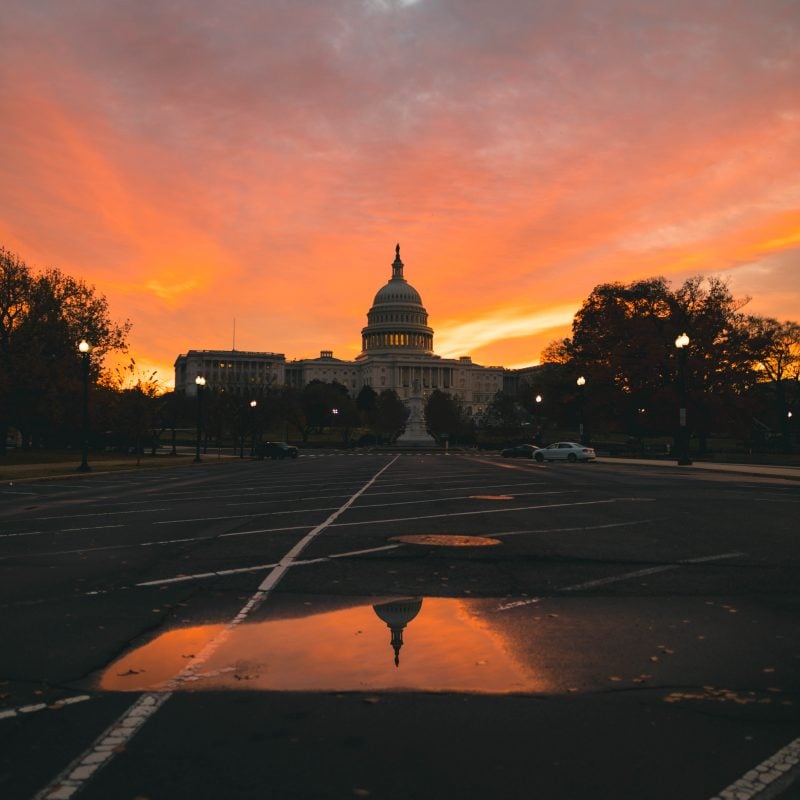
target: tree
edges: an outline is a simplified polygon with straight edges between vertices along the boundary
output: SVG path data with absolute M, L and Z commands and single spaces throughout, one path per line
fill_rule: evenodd
M 460 402 L 450 394 L 436 389 L 428 397 L 425 407 L 425 418 L 428 431 L 439 439 L 444 433 L 452 437 L 457 437 L 465 435 L 469 426 Z
M 149 374 L 141 373 L 137 368 L 134 358 L 125 366 L 116 368 L 112 374 L 103 380 L 103 384 L 113 391 L 112 409 L 119 445 L 127 451 L 133 450 L 136 454 L 138 466 L 146 437 L 150 439 L 151 454 L 154 454 L 163 428 L 160 423 L 162 419 L 161 411 L 163 390 L 156 376 L 156 370 Z
M 495 431 L 507 439 L 519 437 L 523 426 L 532 426 L 531 416 L 517 397 L 499 390 L 483 414 L 482 426 Z M 528 428 L 528 436 L 532 435 L 534 431 Z
M 595 422 L 622 429 L 635 435 L 643 430 L 669 429 L 675 424 L 677 357 L 674 339 L 684 331 L 692 340 L 687 355 L 687 382 L 690 389 L 690 420 L 701 440 L 701 450 L 712 423 L 727 416 L 754 379 L 745 318 L 739 311 L 748 300 L 734 298 L 723 280 L 694 277 L 673 290 L 665 279 L 659 277 L 627 284 L 617 283 L 597 285 L 575 316 L 571 338 L 549 345 L 544 355 L 553 362 L 573 369 L 573 379 L 584 374 L 586 410 Z
M 94 382 L 101 372 L 105 355 L 114 350 L 124 350 L 131 323 L 116 324 L 110 320 L 106 298 L 95 293 L 95 288 L 54 268 L 35 275 L 18 256 L 0 247 L 0 372 L 4 376 L 0 386 L 0 451 L 4 448 L 8 426 L 17 427 L 22 434 L 24 446 L 46 437 L 62 436 L 77 428 L 78 415 L 75 410 L 75 398 L 80 395 L 81 357 L 76 349 L 82 338 L 92 344 L 91 377 Z
M 753 357 L 765 378 L 774 386 L 775 410 L 785 449 L 791 451 L 790 419 L 788 415 L 789 399 L 789 387 L 793 387 L 796 393 L 800 380 L 800 324 L 788 320 L 782 323 L 775 319 L 750 316 L 747 320 Z
M 379 437 L 387 439 L 391 442 L 395 440 L 404 427 L 409 411 L 396 392 L 390 389 L 384 389 L 377 397 L 373 414 L 371 418 L 371 426 Z

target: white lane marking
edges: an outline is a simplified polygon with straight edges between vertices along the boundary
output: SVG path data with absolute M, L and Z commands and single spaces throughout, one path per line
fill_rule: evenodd
M 139 697 L 130 708 L 116 720 L 84 751 L 35 796 L 33 800 L 66 800 L 80 790 L 102 766 L 109 762 L 114 756 L 171 697 L 175 688 L 185 682 L 196 680 L 199 669 L 240 624 L 263 603 L 303 549 L 345 511 L 396 461 L 396 457 L 385 465 L 345 503 L 322 523 L 314 528 L 292 547 L 261 583 L 256 591 L 240 611 L 197 655 L 190 665 L 165 685 L 165 691 L 161 693 L 149 692 Z
M 274 567 L 274 563 L 241 568 L 176 576 L 172 578 L 160 579 L 133 584 L 138 587 L 177 583 L 214 577 L 249 572 L 255 572 Z M 566 532 L 599 530 L 604 529 L 645 524 L 654 520 L 645 519 L 632 521 L 599 525 L 563 528 L 528 530 L 521 530 L 493 533 L 495 537 L 529 534 L 559 533 Z M 311 560 L 294 561 L 294 566 L 303 566 L 323 562 L 330 559 L 348 557 L 400 548 L 402 544 L 395 544 L 334 554 Z M 162 544 L 185 540 L 171 540 L 167 542 L 145 543 L 138 545 Z M 99 592 L 92 592 L 88 594 L 96 594 Z
M 171 578 L 140 582 L 135 584 L 136 587 L 144 587 L 166 585 L 208 578 L 230 575 L 262 571 L 276 567 L 278 562 L 273 563 L 257 565 L 250 567 L 238 568 L 185 575 L 181 575 Z
M 436 498 L 429 498 L 417 500 L 409 500 L 396 502 L 366 503 L 361 505 L 360 508 L 386 508 L 416 504 L 429 503 L 435 503 L 476 499 L 471 496 L 454 496 L 456 497 Z M 574 494 L 578 490 L 551 490 L 535 492 L 515 493 L 512 499 L 523 497 L 566 494 L 570 493 Z
M 378 547 L 370 548 L 342 553 L 333 554 L 313 559 L 295 561 L 292 566 L 302 566 L 325 562 L 331 559 L 343 558 L 396 549 L 404 545 L 399 544 L 395 544 Z
M 764 800 L 777 797 L 797 780 L 800 772 L 800 738 L 797 738 L 746 773 L 739 779 L 716 795 L 710 800 L 749 800 L 763 794 Z
M 654 502 L 655 498 L 612 498 L 607 500 L 587 501 L 572 503 L 551 504 L 519 507 L 488 509 L 440 514 L 424 515 L 413 517 L 389 518 L 341 523 L 334 523 L 331 527 L 344 527 L 373 525 L 381 525 L 398 522 L 413 522 L 432 519 L 499 513 L 505 513 L 535 510 L 605 504 L 627 501 L 632 502 Z M 252 529 L 222 534 L 217 538 L 243 536 L 285 530 L 287 528 L 266 528 L 264 529 Z
M 201 541 L 213 541 L 213 537 L 191 537 L 185 538 L 126 544 L 95 547 L 87 547 L 55 551 L 45 551 L 33 553 L 15 554 L 0 556 L 0 561 L 15 559 L 46 557 L 52 556 L 82 554 L 106 551 L 127 549 L 139 547 L 162 546 L 179 543 Z M 308 526 L 301 526 L 300 529 L 304 529 Z
M 145 587 L 171 584 L 222 576 L 263 571 L 277 566 L 277 562 L 272 563 L 232 569 L 178 576 L 171 578 L 159 579 L 137 583 L 134 587 Z M 293 562 L 292 567 L 303 566 L 319 563 L 338 558 L 343 558 L 395 549 L 402 545 L 397 544 L 328 555 L 314 559 L 298 560 Z M 90 594 L 97 594 L 96 591 Z
M 49 703 L 39 703 L 6 710 L 0 712 L 0 719 L 10 718 L 47 709 L 52 710 L 57 710 L 63 707 L 86 701 L 91 699 L 91 695 L 80 695 L 66 698 Z
M 737 552 L 727 553 L 682 560 L 672 563 L 616 575 L 559 588 L 555 592 L 563 592 L 580 591 L 627 580 L 638 577 L 677 569 L 682 566 L 690 564 L 710 562 L 744 556 L 745 553 Z M 504 611 L 540 602 L 543 597 L 534 597 L 512 602 L 497 607 L 495 611 Z
M 19 553 L 0 556 L 0 561 L 14 559 L 43 557 L 60 555 L 81 554 L 114 550 L 119 550 L 143 547 L 164 546 L 174 544 L 193 542 L 212 542 L 223 536 L 240 535 L 235 533 L 228 533 L 217 537 L 211 536 L 189 537 L 114 545 L 94 547 L 85 547 L 55 551 L 45 551 L 33 553 Z M 254 531 L 248 531 L 247 534 L 256 533 L 265 533 L 307 530 L 309 525 L 299 525 L 258 530 Z
M 39 535 L 47 535 L 58 534 L 68 532 L 80 532 L 87 531 L 108 529 L 126 527 L 122 524 L 116 524 L 114 525 L 107 525 L 87 527 L 58 529 L 50 531 L 33 531 L 13 533 L 6 533 L 0 534 L 0 539 Z
M 154 513 L 167 511 L 167 508 L 147 508 L 149 509 L 95 512 L 83 514 L 64 515 L 45 517 L 38 517 L 32 518 L 38 521 L 69 520 L 90 517 L 107 516 L 121 514 L 135 514 Z
M 504 611 L 539 603 L 543 599 L 540 597 L 533 597 L 523 600 L 515 601 L 498 606 L 495 610 L 498 611 Z
M 309 513 L 317 511 L 332 511 L 337 507 L 322 507 L 320 508 L 312 508 L 294 509 L 279 511 L 266 511 L 262 513 L 253 513 L 219 516 L 213 517 L 207 516 L 199 518 L 192 518 L 173 520 L 168 520 L 154 521 L 152 525 L 165 525 L 200 522 L 234 520 L 232 519 L 252 518 L 256 516 L 267 516 L 291 514 Z
M 600 530 L 621 527 L 628 527 L 648 524 L 657 521 L 658 518 L 647 518 L 628 521 L 589 526 L 576 526 L 560 528 L 518 530 L 512 531 L 492 533 L 491 537 L 500 537 L 530 534 L 542 534 Z
M 635 571 L 616 576 L 604 578 L 560 588 L 558 591 L 578 591 L 643 576 L 662 572 L 677 569 L 688 564 L 709 562 L 739 557 L 746 554 L 739 552 L 722 554 L 678 561 L 671 564 L 667 564 Z
M 426 489 L 418 488 L 407 490 L 370 492 L 370 498 L 382 496 L 404 495 L 411 494 L 417 495 L 430 492 L 452 491 L 461 490 L 462 486 L 448 487 L 442 487 L 438 482 L 436 487 Z M 544 482 L 528 482 L 524 483 L 514 482 L 515 483 L 485 484 L 475 486 L 474 491 L 483 491 L 490 489 L 513 487 L 523 488 L 546 485 Z M 321 498 L 346 496 L 342 494 L 330 495 L 321 494 L 310 497 L 286 498 L 291 502 L 302 502 Z M 246 501 L 246 502 L 227 503 L 226 506 L 239 506 L 275 502 L 277 501 L 268 499 Z M 456 498 L 442 497 L 441 500 L 458 499 Z M 475 485 L 470 480 L 467 485 Z
M 454 516 L 465 516 L 479 514 L 566 507 L 623 501 L 633 501 L 652 502 L 653 498 L 615 498 L 610 500 L 594 501 L 566 504 L 557 504 L 460 512 L 449 514 L 430 515 L 333 524 L 329 527 L 344 527 L 410 521 L 415 521 Z M 61 555 L 78 554 L 143 547 L 162 546 L 181 543 L 207 541 L 213 541 L 212 537 L 200 536 L 96 547 L 88 547 L 65 550 L 0 556 L 0 561 L 12 558 L 31 558 Z M 639 520 L 630 522 L 613 523 L 597 526 L 584 526 L 550 529 L 510 531 L 492 534 L 498 536 L 507 536 L 536 533 L 548 533 L 590 530 L 642 524 L 653 520 Z M 306 525 L 251 529 L 220 534 L 217 539 L 261 534 L 286 532 L 308 529 Z
M 338 523 L 333 527 L 344 527 L 366 525 L 383 524 L 397 522 L 409 522 L 423 520 L 488 514 L 509 513 L 533 510 L 542 510 L 556 508 L 567 508 L 605 504 L 628 501 L 633 502 L 654 502 L 656 498 L 635 498 L 624 497 L 593 501 L 582 501 L 571 503 L 564 503 L 511 507 L 504 507 L 461 512 L 457 512 L 427 515 L 412 517 L 392 518 L 376 520 L 367 520 L 358 522 Z

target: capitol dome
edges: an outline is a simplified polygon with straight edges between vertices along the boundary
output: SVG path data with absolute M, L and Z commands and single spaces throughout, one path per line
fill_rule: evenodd
M 400 258 L 400 248 L 399 243 L 396 247 L 396 256 L 392 266 L 392 277 L 376 294 L 372 306 L 367 315 L 369 323 L 362 330 L 362 353 L 381 351 L 412 351 L 432 354 L 433 346 L 433 331 L 428 325 L 428 315 L 417 290 L 406 281 L 403 275 L 404 265 Z

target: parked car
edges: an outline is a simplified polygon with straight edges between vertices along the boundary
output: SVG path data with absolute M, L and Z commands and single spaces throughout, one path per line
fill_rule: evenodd
M 513 458 L 517 457 L 528 458 L 534 458 L 535 454 L 540 448 L 530 444 L 521 444 L 519 445 L 503 449 L 500 454 L 504 457 Z
M 574 442 L 557 442 L 539 450 L 534 454 L 534 458 L 539 462 L 561 460 L 565 460 L 571 462 L 595 460 L 596 456 L 594 449 Z
M 258 460 L 262 460 L 267 457 L 273 459 L 296 458 L 298 455 L 298 449 L 294 446 L 290 445 L 285 442 L 265 442 L 257 445 L 255 449 L 255 455 Z

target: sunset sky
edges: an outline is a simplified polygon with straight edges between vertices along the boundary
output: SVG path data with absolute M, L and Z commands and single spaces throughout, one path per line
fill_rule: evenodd
M 676 283 L 694 274 L 727 276 L 736 296 L 751 296 L 750 312 L 796 321 L 800 314 L 800 4 L 794 0 L 265 0 L 124 2 L 112 0 L 4 0 L 0 36 L 0 242 L 35 268 L 56 266 L 95 285 L 109 300 L 113 318 L 132 320 L 131 351 L 143 368 L 157 367 L 168 384 L 176 355 L 191 349 L 230 348 L 236 319 L 236 349 L 283 352 L 289 359 L 316 356 L 322 348 L 348 360 L 360 352 L 360 332 L 375 293 L 390 278 L 395 243 L 399 241 L 407 279 L 420 293 L 430 316 L 436 352 L 444 356 L 472 355 L 478 363 L 513 367 L 535 363 L 547 342 L 568 335 L 573 314 L 596 284 L 662 275 Z

